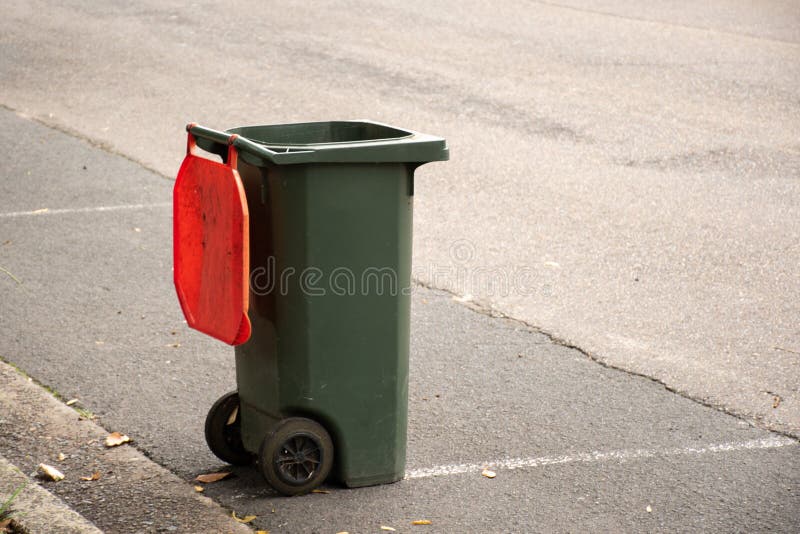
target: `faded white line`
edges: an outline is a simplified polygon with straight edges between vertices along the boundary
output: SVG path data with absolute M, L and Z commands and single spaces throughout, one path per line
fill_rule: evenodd
M 33 216 L 58 215 L 65 214 L 88 213 L 107 212 L 137 210 L 171 207 L 173 203 L 156 203 L 152 204 L 138 204 L 76 208 L 52 209 L 44 208 L 31 211 L 25 211 L 0 213 L 0 218 L 11 218 Z
M 634 449 L 611 451 L 596 451 L 571 455 L 505 459 L 489 461 L 482 463 L 444 465 L 427 468 L 408 470 L 405 479 L 416 479 L 464 474 L 474 472 L 480 473 L 484 469 L 509 470 L 575 463 L 590 463 L 610 461 L 621 461 L 651 458 L 699 455 L 758 449 L 769 449 L 795 445 L 799 442 L 787 437 L 776 436 L 768 438 L 741 442 L 733 442 L 707 445 L 702 447 L 689 447 L 669 449 Z

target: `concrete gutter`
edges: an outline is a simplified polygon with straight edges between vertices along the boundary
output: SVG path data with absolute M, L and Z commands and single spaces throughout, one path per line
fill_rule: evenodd
M 98 528 L 72 509 L 56 496 L 41 487 L 0 455 L 0 506 L 8 501 L 18 488 L 22 488 L 21 492 L 13 499 L 10 510 L 14 511 L 11 516 L 15 523 L 25 531 L 32 534 L 39 533 L 59 532 L 65 534 L 93 534 L 101 532 Z
M 231 513 L 195 490 L 192 483 L 184 480 L 152 461 L 130 444 L 107 449 L 103 442 L 110 432 L 70 407 L 20 371 L 0 361 L 0 503 L 4 502 L 24 483 L 26 488 L 12 502 L 21 526 L 31 533 L 72 532 L 211 532 L 251 534 L 253 530 L 231 518 Z M 37 467 L 41 463 L 53 465 L 66 476 L 57 482 L 37 476 Z M 97 472 L 98 480 L 83 480 L 93 474 Z

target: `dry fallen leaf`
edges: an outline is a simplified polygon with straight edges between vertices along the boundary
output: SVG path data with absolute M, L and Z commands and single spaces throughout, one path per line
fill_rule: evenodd
M 57 461 L 62 461 L 66 459 L 66 455 L 63 453 L 59 453 L 57 459 L 59 460 Z
M 218 473 L 213 473 L 198 475 L 195 480 L 199 482 L 206 483 L 211 483 L 216 482 L 223 479 L 227 477 L 232 473 L 229 472 L 216 472 Z
M 240 523 L 249 523 L 256 519 L 258 517 L 254 515 L 249 515 L 241 518 L 237 517 L 235 512 L 232 511 L 231 514 L 232 518 L 236 521 Z
M 90 476 L 86 477 L 81 477 L 80 476 L 81 480 L 88 481 L 94 481 L 99 479 L 101 475 L 99 472 L 95 471 Z
M 382 531 L 392 531 L 392 532 L 396 531 L 396 529 L 388 526 L 382 526 L 380 527 Z
M 131 441 L 131 439 L 126 435 L 121 434 L 118 432 L 113 432 L 107 436 L 105 440 L 105 447 L 113 447 L 118 446 Z
M 311 493 L 324 494 L 330 494 L 330 491 L 327 490 L 315 489 L 311 491 L 313 492 Z
M 66 403 L 67 406 L 71 406 L 75 404 L 80 401 L 76 398 L 75 398 L 68 400 Z
M 495 472 L 488 469 L 484 469 L 481 474 L 485 477 L 488 478 L 494 478 L 496 477 L 496 473 Z
M 238 405 L 236 405 L 227 420 L 226 425 L 226 426 L 233 425 L 235 422 L 238 415 L 239 408 Z
M 780 404 L 782 400 L 782 398 L 781 397 L 776 395 L 773 400 L 773 409 L 777 408 Z
M 430 525 L 433 523 L 429 520 L 414 520 L 416 521 L 412 521 L 412 525 Z
M 65 475 L 54 467 L 43 463 L 38 465 L 38 469 L 45 475 L 54 481 L 59 481 L 64 479 Z
M 204 490 L 205 489 L 201 486 L 194 486 L 194 490 L 199 493 L 202 493 Z

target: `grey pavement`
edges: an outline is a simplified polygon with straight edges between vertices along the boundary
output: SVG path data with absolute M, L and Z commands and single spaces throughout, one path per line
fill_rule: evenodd
M 364 117 L 447 137 L 453 161 L 417 172 L 415 270 L 418 280 L 480 302 L 548 332 L 608 364 L 655 378 L 688 396 L 800 436 L 800 226 L 800 105 L 800 11 L 792 0 L 643 3 L 620 0 L 480 2 L 364 1 L 292 3 L 277 8 L 269 2 L 233 1 L 220 10 L 211 2 L 180 3 L 151 0 L 95 3 L 37 0 L 1 3 L 0 104 L 99 143 L 171 178 L 183 154 L 182 124 L 193 120 L 213 127 Z
M 382 525 L 406 532 L 710 531 L 791 532 L 796 528 L 800 503 L 800 448 L 797 441 L 673 392 L 652 379 L 605 366 L 518 321 L 481 312 L 442 291 L 418 286 L 413 299 L 409 421 L 408 479 L 392 485 L 352 490 L 330 485 L 321 493 L 293 499 L 276 496 L 253 468 L 235 468 L 234 477 L 208 486 L 204 493 L 237 515 L 257 515 L 253 526 L 273 532 L 379 532 Z M 195 475 L 227 468 L 208 451 L 202 437 L 203 418 L 214 399 L 235 386 L 231 349 L 185 327 L 171 284 L 171 181 L 129 160 L 8 111 L 0 111 L 0 140 L 15 156 L 0 161 L 0 265 L 5 271 L 0 274 L 0 355 L 66 398 L 78 398 L 104 428 L 130 434 L 137 449 L 190 484 Z M 92 521 L 115 514 L 114 485 L 89 500 L 79 491 L 63 491 L 62 499 Z M 28 434 L 16 424 L 0 441 L 1 453 L 24 468 L 39 461 L 28 452 Z M 140 524 L 116 522 L 109 532 L 148 530 Z M 481 476 L 483 467 L 496 471 L 496 479 Z M 412 526 L 420 518 L 432 521 L 430 526 Z M 193 531 L 181 523 L 177 530 Z

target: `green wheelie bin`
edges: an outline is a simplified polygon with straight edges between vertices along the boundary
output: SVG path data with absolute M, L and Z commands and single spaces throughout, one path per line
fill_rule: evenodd
M 369 121 L 339 121 L 232 128 L 224 133 L 190 123 L 188 153 L 175 185 L 175 284 L 189 325 L 235 346 L 237 389 L 219 399 L 208 413 L 205 430 L 208 446 L 220 459 L 238 466 L 257 462 L 268 484 L 286 496 L 307 493 L 330 477 L 350 487 L 390 483 L 404 477 L 406 451 L 414 170 L 423 163 L 448 160 L 448 147 L 442 138 Z M 202 157 L 196 146 L 221 157 L 222 164 Z

